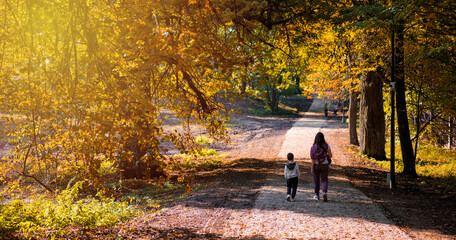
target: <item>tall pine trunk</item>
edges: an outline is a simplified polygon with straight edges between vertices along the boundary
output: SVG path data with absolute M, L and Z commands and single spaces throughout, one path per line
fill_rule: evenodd
M 360 117 L 360 152 L 378 160 L 386 160 L 385 149 L 385 116 L 383 108 L 382 79 L 378 73 L 370 70 L 365 78 L 362 78 L 361 85 Z
M 400 142 L 404 168 L 403 174 L 415 177 L 417 176 L 415 162 L 415 157 L 410 136 L 410 132 L 407 111 L 406 100 L 406 96 L 404 66 L 404 21 L 400 20 L 396 29 L 397 37 L 397 41 L 395 49 L 395 53 L 396 75 L 395 77 L 396 81 L 396 104 L 397 118 Z

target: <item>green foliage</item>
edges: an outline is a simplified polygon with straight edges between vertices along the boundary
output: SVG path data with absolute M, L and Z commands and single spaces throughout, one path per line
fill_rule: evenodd
M 456 151 L 443 148 L 430 144 L 422 144 L 419 150 L 416 165 L 417 174 L 423 179 L 423 184 L 430 183 L 443 188 L 449 193 L 456 196 Z M 395 172 L 399 174 L 403 172 L 404 167 L 401 155 L 400 142 L 396 140 L 395 151 Z M 380 161 L 363 155 L 356 151 L 354 153 L 374 164 L 384 169 L 390 169 L 390 161 Z M 390 158 L 390 143 L 386 142 L 386 152 L 387 158 Z
M 215 156 L 219 155 L 215 149 L 203 148 L 194 155 L 202 157 L 207 156 Z
M 251 114 L 258 116 L 265 116 L 270 115 L 270 112 L 267 111 L 267 109 L 252 108 L 248 108 L 248 112 Z
M 279 104 L 278 110 L 274 112 L 269 108 L 268 107 L 264 108 L 254 108 L 256 109 L 250 108 L 249 107 L 248 112 L 254 115 L 259 116 L 272 116 L 270 115 L 289 117 L 296 117 L 300 116 L 297 113 L 297 109 L 295 109 L 285 108 L 284 106 L 280 105 Z
M 453 190 L 456 189 L 456 151 L 452 150 L 445 149 L 434 145 L 422 145 L 418 153 L 417 162 L 416 161 L 417 166 L 416 168 L 419 175 L 438 179 L 437 183 L 442 186 L 449 190 Z
M 210 169 L 215 168 L 220 166 L 222 159 L 226 156 L 220 155 L 215 149 L 203 148 L 198 150 L 197 150 L 192 154 L 181 154 L 175 155 L 174 159 L 168 163 L 167 167 L 171 170 L 178 170 L 182 171 L 204 169 Z
M 422 144 L 419 148 L 416 164 L 416 170 L 418 175 L 425 178 L 429 178 L 436 185 L 444 187 L 449 191 L 454 191 L 456 188 L 456 151 L 442 148 L 431 144 Z M 396 152 L 395 160 L 396 172 L 401 173 L 403 170 L 403 164 L 400 147 L 400 143 L 396 142 L 395 150 Z M 373 161 L 379 166 L 386 169 L 390 168 L 390 161 L 377 161 L 370 159 Z M 390 145 L 387 141 L 386 148 L 386 154 L 389 159 L 390 156 Z
M 199 135 L 195 140 L 195 142 L 201 145 L 203 145 L 213 143 L 214 140 L 203 135 Z
M 118 170 L 115 166 L 115 162 L 113 161 L 106 160 L 101 162 L 100 167 L 98 170 L 98 174 L 102 177 L 104 177 L 110 175 L 116 174 Z
M 120 221 L 124 221 L 141 213 L 138 209 L 126 201 L 115 201 L 114 199 L 103 197 L 101 193 L 92 198 L 78 199 L 78 194 L 82 186 L 82 182 L 77 182 L 74 186 L 63 191 L 54 196 L 46 196 L 42 195 L 35 199 L 25 200 L 17 199 L 0 204 L 0 236 L 4 236 L 19 232 L 27 234 L 47 229 L 58 229 L 63 232 L 66 227 L 74 226 L 88 228 L 93 228 L 101 226 L 111 226 Z
M 218 156 L 219 155 L 215 149 L 211 149 L 206 147 L 201 147 L 203 148 L 198 148 L 193 150 L 191 153 L 187 154 L 178 154 L 175 156 L 187 158 L 188 159 L 198 157 L 214 156 Z
M 221 165 L 222 159 L 221 157 L 217 157 L 213 158 L 208 158 L 203 160 L 202 162 L 199 166 L 203 168 L 204 169 L 210 169 L 218 167 Z
M 288 85 L 284 87 L 280 92 L 282 96 L 294 96 L 298 93 L 302 91 L 295 85 Z

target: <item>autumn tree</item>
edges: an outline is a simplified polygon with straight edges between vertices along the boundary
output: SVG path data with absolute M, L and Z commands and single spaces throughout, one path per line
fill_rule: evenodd
M 68 183 L 70 176 L 75 180 L 87 179 L 96 186 L 103 180 L 101 168 L 107 165 L 119 170 L 116 174 L 128 178 L 148 177 L 161 174 L 160 169 L 165 149 L 161 147 L 161 141 L 171 141 L 184 152 L 190 151 L 194 145 L 189 125 L 205 125 L 210 135 L 221 140 L 226 136 L 224 124 L 228 115 L 222 104 L 215 101 L 214 95 L 230 92 L 232 71 L 239 66 L 248 66 L 257 54 L 271 49 L 271 54 L 262 56 L 269 62 L 262 67 L 265 79 L 279 81 L 287 76 L 285 58 L 290 52 L 284 51 L 285 46 L 290 47 L 291 40 L 281 41 L 282 36 L 292 36 L 287 26 L 316 8 L 299 2 L 203 1 L 122 1 L 112 2 L 77 0 L 61 0 L 52 2 L 24 0 L 15 2 L 2 0 L 1 55 L 1 111 L 15 128 L 12 134 L 15 150 L 9 158 L 9 170 L 34 179 L 52 192 L 51 186 Z M 185 131 L 170 132 L 163 128 L 163 111 L 171 111 L 181 122 Z M 275 83 L 269 86 L 270 92 L 278 91 Z M 256 63 L 261 63 L 259 56 Z
M 319 47 L 317 51 L 312 54 L 311 64 L 313 71 L 311 75 L 320 90 L 326 92 L 327 96 L 331 98 L 338 98 L 341 94 L 344 102 L 348 97 L 349 103 L 349 126 L 350 144 L 359 145 L 357 130 L 358 112 L 358 98 L 360 77 L 368 66 L 366 59 L 362 57 L 364 49 L 361 40 L 362 32 L 351 29 L 347 24 L 343 24 L 339 22 L 338 25 L 327 23 L 324 31 L 320 31 L 319 37 L 315 38 L 312 43 Z M 327 74 L 332 72 L 332 76 Z
M 412 114 L 413 125 L 412 130 L 414 133 L 412 140 L 414 140 L 415 158 L 419 150 L 418 143 L 419 145 L 420 135 L 424 135 L 429 139 L 434 139 L 441 144 L 447 141 L 451 141 L 451 120 L 455 114 L 455 108 L 453 99 L 455 98 L 454 80 L 455 66 L 454 49 L 450 46 L 454 45 L 455 40 L 454 35 L 451 31 L 454 21 L 450 16 L 448 19 L 448 11 L 454 10 L 456 7 L 453 3 L 434 3 L 429 2 L 416 4 L 420 17 L 416 17 L 417 24 L 412 27 L 409 34 L 413 40 L 408 43 L 407 48 L 410 60 L 406 64 L 406 68 L 411 70 L 408 73 L 410 95 L 409 93 L 410 108 Z
M 446 2 L 440 3 L 406 0 L 401 1 L 383 2 L 365 2 L 361 5 L 353 8 L 353 13 L 360 16 L 359 26 L 366 28 L 373 26 L 389 26 L 390 32 L 387 34 L 391 36 L 391 31 L 394 31 L 395 70 L 394 78 L 396 82 L 396 97 L 399 135 L 401 144 L 402 156 L 404 163 L 404 174 L 412 176 L 416 176 L 415 163 L 416 151 L 412 148 L 409 117 L 411 102 L 411 98 L 407 98 L 412 89 L 410 83 L 421 81 L 414 77 L 423 76 L 424 71 L 419 71 L 419 65 L 432 60 L 436 64 L 435 58 L 430 55 L 415 54 L 417 49 L 424 49 L 420 47 L 416 48 L 418 42 L 423 41 L 432 42 L 442 38 L 451 39 L 451 22 L 453 21 L 451 17 L 444 20 L 436 20 L 435 15 L 447 16 L 448 12 L 454 9 L 454 3 Z M 425 37 L 422 33 L 431 33 L 429 32 L 434 32 L 433 37 L 429 34 Z M 440 82 L 437 78 L 433 78 L 432 73 L 426 76 Z M 433 90 L 429 89 L 426 94 L 432 94 Z M 439 73 L 444 73 L 450 65 L 446 65 L 447 68 Z M 388 38 L 383 38 L 384 43 L 388 42 Z M 419 89 L 418 85 L 414 84 L 414 89 Z M 432 48 L 428 53 L 435 52 Z M 446 73 L 440 76 L 448 76 Z M 448 81 L 448 78 L 440 80 Z M 445 65 L 439 63 L 441 67 Z M 418 70 L 420 74 L 416 74 Z M 439 29 L 442 31 L 435 31 Z M 421 57 L 415 57 L 421 55 Z
M 160 172 L 161 160 L 166 149 L 160 147 L 163 140 L 173 141 L 183 152 L 192 147 L 192 136 L 187 132 L 165 132 L 162 126 L 162 111 L 170 110 L 180 119 L 184 127 L 190 124 L 201 124 L 206 126 L 209 134 L 217 138 L 223 138 L 225 134 L 223 123 L 227 116 L 222 105 L 214 101 L 213 97 L 221 89 L 227 89 L 231 86 L 226 82 L 227 70 L 241 59 L 236 52 L 234 32 L 229 30 L 233 17 L 229 12 L 220 12 L 224 2 L 215 3 L 178 1 L 168 2 L 121 1 L 112 3 L 78 0 L 57 1 L 59 2 L 2 1 L 2 6 L 5 14 L 2 18 L 2 60 L 1 79 L 3 87 L 1 93 L 1 110 L 15 126 L 14 141 L 17 150 L 10 156 L 10 168 L 15 172 L 35 179 L 50 190 L 49 184 L 64 183 L 68 176 L 73 176 L 77 179 L 88 179 L 94 183 L 101 181 L 100 168 L 104 162 L 116 167 L 123 177 L 149 177 Z
M 235 9 L 234 27 L 239 37 L 241 47 L 249 58 L 249 67 L 244 67 L 248 70 L 251 87 L 256 89 L 256 95 L 264 99 L 269 108 L 274 112 L 278 110 L 278 105 L 280 97 L 282 91 L 289 88 L 292 84 L 296 86 L 300 84 L 299 79 L 305 78 L 303 74 L 307 69 L 302 58 L 303 52 L 301 47 L 298 43 L 304 42 L 307 38 L 305 30 L 306 22 L 311 18 L 309 14 L 314 14 L 319 5 L 308 5 L 298 1 L 242 1 L 240 2 L 231 2 L 230 9 Z M 242 80 L 242 88 L 244 91 L 246 85 L 246 81 Z
M 401 138 L 401 146 L 404 162 L 404 173 L 412 176 L 416 176 L 415 164 L 416 154 L 416 148 L 414 153 L 410 139 L 410 133 L 408 129 L 408 119 L 406 101 L 406 95 L 403 93 L 407 90 L 406 80 L 413 81 L 412 75 L 409 73 L 418 69 L 406 69 L 407 63 L 404 53 L 404 49 L 409 49 L 411 45 L 419 39 L 412 37 L 417 32 L 422 32 L 422 29 L 425 28 L 430 19 L 436 11 L 443 15 L 447 14 L 448 10 L 455 9 L 454 3 L 435 3 L 435 5 L 428 5 L 428 3 L 424 3 L 412 1 L 402 1 L 397 4 L 399 10 L 400 9 L 408 14 L 396 13 L 395 17 L 397 41 L 397 60 L 398 64 L 397 89 L 397 106 L 399 130 L 399 134 Z M 448 36 L 448 32 L 443 31 L 444 34 L 434 35 L 431 42 Z M 444 23 L 447 20 L 443 20 L 442 29 L 448 29 L 448 22 Z M 452 69 L 451 64 L 440 71 L 441 74 L 447 72 L 448 67 Z M 425 61 L 432 61 L 433 57 L 429 56 L 422 59 Z M 448 78 L 434 78 L 435 81 L 439 82 L 439 80 L 447 81 Z M 444 65 L 442 61 L 439 65 L 443 67 Z M 430 78 L 432 74 L 427 73 Z M 448 76 L 446 73 L 441 76 Z M 453 99 L 455 94 L 450 94 L 449 96 L 453 95 Z M 420 132 L 419 125 L 417 131 Z M 439 84 L 435 84 L 437 87 Z M 418 13 L 415 15 L 411 14 Z
M 245 94 L 254 93 L 265 98 L 272 110 L 276 110 L 281 91 L 294 84 L 304 88 L 317 87 L 321 93 L 330 90 L 336 95 L 350 95 L 350 129 L 351 143 L 356 145 L 356 96 L 360 77 L 378 68 L 384 76 L 388 75 L 390 40 L 392 26 L 396 35 L 397 91 L 399 132 L 406 174 L 414 175 L 414 158 L 408 120 L 411 103 L 418 107 L 416 112 L 435 111 L 446 118 L 454 115 L 454 91 L 445 84 L 454 80 L 454 19 L 450 13 L 455 3 L 447 2 L 439 3 L 408 0 L 389 1 L 313 1 L 234 1 L 228 0 L 206 1 L 161 0 L 103 1 L 71 0 L 42 1 L 22 0 L 16 1 L 2 0 L 0 22 L 0 112 L 12 130 L 10 138 L 16 147 L 6 163 L 8 171 L 34 179 L 49 190 L 70 181 L 89 178 L 92 184 L 100 186 L 104 176 L 101 170 L 107 166 L 117 170 L 117 176 L 136 178 L 159 176 L 166 150 L 162 145 L 162 141 L 170 141 L 183 152 L 190 152 L 195 145 L 190 129 L 192 125 L 204 126 L 208 134 L 222 141 L 226 136 L 225 122 L 230 114 L 218 100 L 218 96 L 238 91 Z M 164 128 L 165 112 L 170 112 L 177 117 L 182 125 L 179 131 L 170 131 Z M 426 124 L 417 123 L 416 129 L 417 137 Z M 437 74 L 425 69 L 432 68 L 445 69 Z M 420 48 L 425 43 L 429 48 Z

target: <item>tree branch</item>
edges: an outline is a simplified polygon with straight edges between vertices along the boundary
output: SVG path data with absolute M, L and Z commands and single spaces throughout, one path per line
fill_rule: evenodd
M 208 105 L 206 98 L 202 92 L 197 88 L 192 79 L 192 76 L 184 69 L 179 69 L 182 73 L 183 74 L 183 78 L 187 83 L 189 87 L 196 95 L 199 104 L 200 104 L 201 108 L 204 113 L 210 113 L 214 110 Z M 171 57 L 165 56 L 159 56 L 165 61 L 169 64 L 177 66 L 179 65 L 179 61 L 176 59 Z
M 424 124 L 422 128 L 418 129 L 417 128 L 417 133 L 411 141 L 412 141 L 416 140 L 419 136 L 430 123 L 437 118 L 440 117 L 440 113 L 434 116 L 428 121 Z
M 47 190 L 52 193 L 54 193 L 54 191 L 50 188 L 44 184 L 44 183 L 34 176 L 27 174 L 26 171 L 27 160 L 29 156 L 31 149 L 33 145 L 34 144 L 30 144 L 30 145 L 27 150 L 27 152 L 24 158 L 23 165 L 23 167 L 22 172 L 18 172 L 18 174 L 22 176 L 31 178 L 33 179 Z

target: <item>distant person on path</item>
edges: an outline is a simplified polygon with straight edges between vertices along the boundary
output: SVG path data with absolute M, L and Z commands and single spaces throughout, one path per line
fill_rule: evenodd
M 288 153 L 287 156 L 288 162 L 285 166 L 284 171 L 284 175 L 286 179 L 287 185 L 287 195 L 286 200 L 289 201 L 294 201 L 296 195 L 298 183 L 298 178 L 300 174 L 299 168 L 296 162 L 294 162 L 294 156 L 292 153 Z
M 325 117 L 329 116 L 328 115 L 328 105 L 325 101 L 324 108 L 324 109 Z
M 320 184 L 323 194 L 323 198 L 324 202 L 327 202 L 328 178 L 329 162 L 328 164 L 327 156 L 332 157 L 331 149 L 329 145 L 325 141 L 323 133 L 318 132 L 315 137 L 314 143 L 311 148 L 310 152 L 311 162 L 312 160 L 311 167 L 311 172 L 313 176 L 314 182 L 314 190 L 315 192 L 314 199 L 319 200 Z

